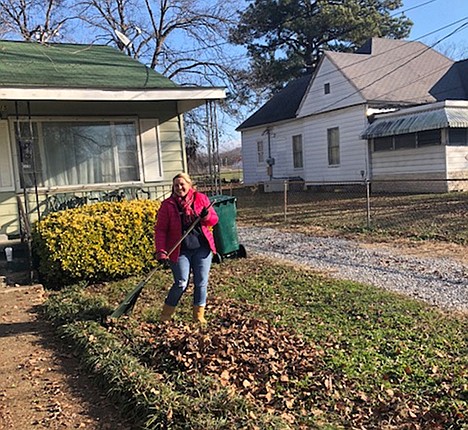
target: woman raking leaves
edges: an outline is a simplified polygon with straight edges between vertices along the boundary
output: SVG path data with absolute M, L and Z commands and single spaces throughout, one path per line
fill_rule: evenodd
M 218 216 L 212 207 L 208 196 L 194 190 L 190 176 L 184 173 L 180 173 L 173 178 L 173 191 L 170 197 L 163 202 L 159 210 L 155 230 L 156 256 L 159 262 L 170 267 L 173 275 L 173 283 L 165 300 L 161 315 L 161 322 L 170 320 L 179 302 L 189 283 L 190 276 L 192 272 L 194 285 L 193 308 L 193 316 L 195 321 L 206 323 L 205 312 L 209 274 L 211 267 L 212 257 L 216 250 L 214 239 L 211 229 L 218 221 Z M 174 251 L 168 256 L 168 250 L 172 249 L 199 216 L 200 221 Z

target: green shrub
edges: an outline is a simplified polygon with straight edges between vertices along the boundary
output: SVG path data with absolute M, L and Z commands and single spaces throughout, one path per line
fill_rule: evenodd
M 137 273 L 154 265 L 154 225 L 160 202 L 148 200 L 135 200 L 119 202 L 104 202 L 78 208 L 52 213 L 35 224 L 33 234 L 33 249 L 37 262 L 39 274 L 46 285 L 54 288 L 82 281 L 95 281 L 115 279 Z

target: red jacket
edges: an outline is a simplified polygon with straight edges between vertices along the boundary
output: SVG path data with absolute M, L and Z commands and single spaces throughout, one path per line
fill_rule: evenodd
M 171 196 L 162 202 L 161 206 L 158 212 L 155 228 L 155 242 L 157 254 L 167 252 L 182 238 L 182 225 L 176 200 Z M 216 249 L 211 227 L 217 224 L 218 220 L 218 216 L 213 207 L 210 207 L 208 216 L 200 221 L 202 231 L 208 242 L 212 252 L 216 254 Z M 193 206 L 196 214 L 200 213 L 204 207 L 208 207 L 211 203 L 208 197 L 205 194 L 194 191 L 194 202 Z M 180 244 L 169 257 L 172 262 L 177 262 L 180 252 Z

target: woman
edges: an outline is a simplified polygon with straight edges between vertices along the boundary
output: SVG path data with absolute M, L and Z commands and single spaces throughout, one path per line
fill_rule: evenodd
M 173 179 L 172 195 L 163 202 L 158 212 L 155 233 L 156 255 L 159 262 L 169 265 L 172 271 L 174 282 L 165 300 L 160 320 L 165 321 L 170 320 L 180 299 L 188 285 L 191 271 L 193 274 L 194 289 L 193 306 L 193 316 L 195 321 L 206 324 L 205 311 L 209 273 L 211 266 L 212 256 L 216 251 L 213 235 L 210 228 L 218 222 L 218 217 L 207 196 L 194 190 L 189 175 L 180 172 Z M 200 221 L 183 242 L 168 256 L 168 252 L 179 242 L 183 235 L 199 216 Z

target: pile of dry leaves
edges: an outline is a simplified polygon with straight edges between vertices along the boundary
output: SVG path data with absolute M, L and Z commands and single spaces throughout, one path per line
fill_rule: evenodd
M 333 387 L 332 378 L 322 360 L 323 353 L 297 335 L 275 327 L 267 321 L 247 316 L 237 307 L 227 303 L 217 306 L 218 313 L 215 320 L 211 321 L 208 327 L 196 327 L 192 324 L 173 323 L 167 324 L 153 324 L 143 323 L 140 327 L 152 344 L 151 365 L 157 370 L 162 362 L 167 366 L 168 358 L 174 367 L 190 374 L 199 373 L 219 379 L 220 383 L 255 402 L 260 402 L 270 412 L 279 412 L 283 417 L 288 416 L 290 421 L 294 421 L 294 417 L 286 413 L 293 410 L 304 415 L 310 415 L 310 402 L 312 396 L 329 395 Z
M 443 422 L 443 417 L 433 417 L 430 408 L 421 411 L 402 393 L 383 391 L 371 397 L 344 374 L 326 362 L 325 352 L 296 334 L 276 327 L 266 320 L 252 317 L 252 313 L 237 303 L 216 303 L 216 316 L 213 315 L 207 327 L 179 322 L 161 323 L 139 323 L 140 334 L 151 352 L 144 354 L 156 373 L 174 370 L 183 371 L 189 374 L 199 374 L 218 379 L 221 385 L 254 402 L 266 410 L 287 420 L 296 428 L 303 428 L 301 424 L 311 418 L 316 422 L 333 417 L 356 428 L 382 428 L 395 429 L 410 428 L 419 429 L 426 428 L 423 423 Z M 434 424 L 433 429 L 442 428 Z

